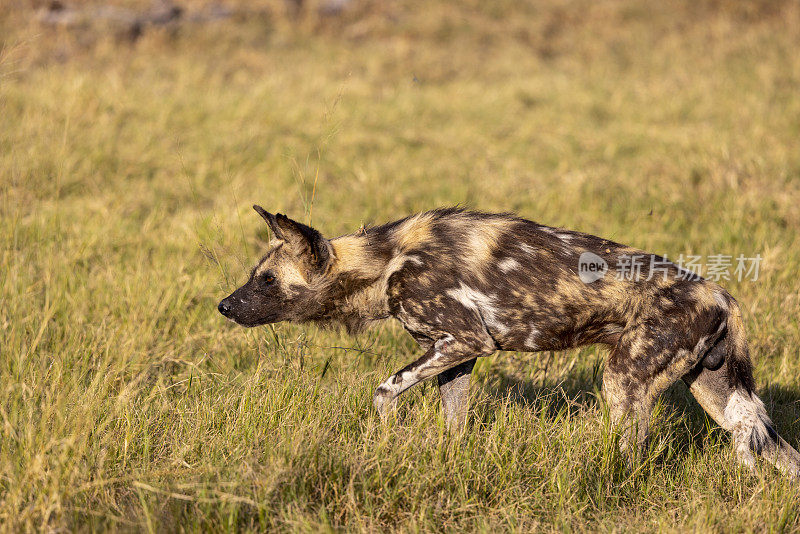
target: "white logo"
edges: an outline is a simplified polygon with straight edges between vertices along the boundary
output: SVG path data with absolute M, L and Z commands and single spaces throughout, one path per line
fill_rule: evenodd
M 585 283 L 589 284 L 604 277 L 604 276 L 608 270 L 608 264 L 603 258 L 591 252 L 583 252 L 579 258 L 579 267 L 578 271 L 580 280 Z

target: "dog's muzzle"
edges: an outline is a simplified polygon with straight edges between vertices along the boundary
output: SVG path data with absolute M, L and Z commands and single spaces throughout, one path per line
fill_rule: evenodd
M 218 306 L 218 311 L 224 316 L 228 318 L 230 318 L 231 312 L 231 307 L 227 298 L 221 301 Z

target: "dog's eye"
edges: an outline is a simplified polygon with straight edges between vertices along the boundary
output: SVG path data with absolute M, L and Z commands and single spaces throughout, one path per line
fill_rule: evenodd
M 262 279 L 264 283 L 268 285 L 274 283 L 275 279 L 275 277 L 270 273 L 266 273 L 262 275 Z

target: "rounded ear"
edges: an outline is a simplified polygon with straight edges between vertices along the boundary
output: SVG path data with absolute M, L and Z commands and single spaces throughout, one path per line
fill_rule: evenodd
M 282 214 L 273 215 L 257 205 L 253 205 L 254 210 L 262 216 L 278 239 L 283 240 L 297 257 L 303 261 L 314 270 L 323 271 L 330 261 L 332 248 L 329 242 L 317 230 L 299 222 L 293 220 Z
M 282 214 L 276 214 L 275 221 L 284 240 L 291 248 L 297 257 L 307 262 L 312 269 L 323 270 L 327 265 L 331 256 L 331 245 L 318 230 L 293 220 Z

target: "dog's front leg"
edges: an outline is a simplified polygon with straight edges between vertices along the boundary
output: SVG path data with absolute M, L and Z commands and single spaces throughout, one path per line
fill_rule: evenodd
M 471 359 L 439 374 L 437 378 L 443 414 L 448 429 L 456 432 L 461 430 L 465 425 L 467 416 L 470 388 L 470 377 L 477 359 Z M 429 349 L 433 342 L 430 338 L 415 332 L 409 332 L 423 350 Z
M 476 336 L 471 335 L 456 337 L 448 333 L 431 345 L 422 357 L 402 369 L 385 380 L 376 390 L 373 401 L 375 408 L 382 417 L 386 417 L 400 394 L 411 387 L 424 380 L 440 374 L 467 362 L 473 361 L 478 356 L 489 355 L 495 350 L 494 346 Z M 458 404 L 464 403 L 463 411 L 466 411 L 466 403 L 459 399 Z M 466 374 L 467 382 L 470 374 Z M 457 396 L 462 397 L 463 393 Z
M 446 424 L 451 431 L 459 431 L 465 426 L 467 415 L 470 387 L 470 376 L 477 359 L 472 359 L 443 372 L 438 375 L 438 385 L 441 398 L 443 412 Z

